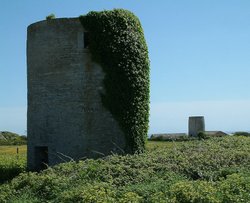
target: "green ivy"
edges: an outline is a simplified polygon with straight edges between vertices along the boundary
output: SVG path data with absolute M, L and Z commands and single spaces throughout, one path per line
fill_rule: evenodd
M 102 95 L 102 101 L 104 105 L 112 114 L 118 122 L 125 134 L 127 143 L 126 152 L 131 153 L 143 152 L 145 148 L 145 143 L 148 131 L 149 113 L 149 87 L 150 83 L 149 78 L 149 64 L 148 51 L 144 36 L 143 30 L 139 20 L 134 14 L 129 11 L 121 9 L 116 9 L 111 11 L 91 12 L 84 16 L 80 16 L 80 20 L 83 26 L 89 33 L 89 49 L 93 60 L 101 65 L 105 73 L 105 77 L 103 82 L 105 87 L 105 94 Z
M 46 20 L 51 20 L 56 18 L 54 14 L 53 13 L 51 14 L 47 16 L 46 15 Z

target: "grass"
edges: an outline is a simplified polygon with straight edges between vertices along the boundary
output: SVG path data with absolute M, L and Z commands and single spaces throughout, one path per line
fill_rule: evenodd
M 206 140 L 197 140 L 182 142 L 148 142 L 146 152 L 142 154 L 121 156 L 115 155 L 96 160 L 89 159 L 84 161 L 64 163 L 48 169 L 40 173 L 23 173 L 6 184 L 0 185 L 0 202 L 124 202 L 167 202 L 172 203 L 176 202 L 185 203 L 191 202 L 198 203 L 206 202 L 216 203 L 223 202 L 227 203 L 250 202 L 250 137 L 236 136 L 226 136 L 228 137 L 214 138 Z
M 19 155 L 20 156 L 26 156 L 27 151 L 27 147 L 26 145 L 23 145 L 19 146 L 0 146 L 0 158 L 1 156 L 12 155 L 17 155 L 17 149 L 18 147 Z
M 20 173 L 25 171 L 26 167 L 26 159 L 27 155 L 26 154 L 27 148 L 26 144 L 21 146 L 0 146 L 0 183 L 11 179 Z M 18 147 L 18 155 L 17 152 L 17 147 Z

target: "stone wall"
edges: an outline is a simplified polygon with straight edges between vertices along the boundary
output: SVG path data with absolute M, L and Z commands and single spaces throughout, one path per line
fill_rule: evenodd
M 96 157 L 113 153 L 121 153 L 125 146 L 125 138 L 123 133 L 109 111 L 103 107 L 101 99 L 101 94 L 105 91 L 102 83 L 104 75 L 101 67 L 92 61 L 88 49 L 84 47 L 84 30 L 78 18 L 64 18 L 60 19 L 46 20 L 32 24 L 28 27 L 27 46 L 27 64 L 28 86 L 28 119 L 27 123 L 28 135 L 28 169 L 39 169 L 40 162 L 45 160 L 38 156 L 46 156 L 38 153 L 36 149 L 44 150 L 48 157 L 47 164 L 51 165 L 70 160 L 70 157 L 76 160 L 86 157 Z
M 204 132 L 205 130 L 205 121 L 203 116 L 192 116 L 190 117 L 189 118 L 189 125 L 188 134 L 189 136 L 193 136 L 195 137 L 197 136 L 199 132 Z

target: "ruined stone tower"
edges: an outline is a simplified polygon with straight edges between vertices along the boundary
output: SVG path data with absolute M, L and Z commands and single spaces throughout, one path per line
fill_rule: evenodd
M 188 135 L 191 136 L 197 136 L 199 132 L 204 132 L 205 130 L 205 121 L 203 116 L 192 116 L 190 117 L 189 118 L 189 124 Z
M 104 77 L 104 73 L 101 67 L 92 61 L 88 48 L 88 34 L 82 26 L 78 18 L 63 18 L 61 19 L 45 20 L 32 24 L 28 27 L 27 46 L 27 63 L 28 85 L 28 116 L 27 120 L 28 138 L 28 168 L 31 170 L 38 170 L 42 169 L 47 165 L 54 165 L 71 159 L 78 160 L 85 157 L 94 157 L 115 153 L 121 153 L 126 144 L 124 134 L 116 121 L 108 110 L 104 108 L 101 99 L 101 93 L 105 91 L 102 81 Z

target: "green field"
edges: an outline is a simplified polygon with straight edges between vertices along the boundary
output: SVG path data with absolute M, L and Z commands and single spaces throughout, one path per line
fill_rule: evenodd
M 191 202 L 196 203 L 216 203 L 223 202 L 225 203 L 250 202 L 250 137 L 234 136 L 229 136 L 220 138 L 213 138 L 206 140 L 197 140 L 181 142 L 148 142 L 146 152 L 138 155 L 129 155 L 123 156 L 113 155 L 102 159 L 94 160 L 89 159 L 78 163 L 74 162 L 64 163 L 48 169 L 40 173 L 23 173 L 16 177 L 9 183 L 0 185 L 0 202 L 101 202 L 139 202 L 167 202 L 172 203 L 176 202 L 185 203 Z
M 26 156 L 27 148 L 27 146 L 26 145 L 22 145 L 20 146 L 0 146 L 0 156 L 11 155 L 17 155 L 17 147 L 18 149 L 18 153 L 19 151 L 18 155 L 22 156 Z
M 27 149 L 26 145 L 21 145 L 23 146 L 0 146 L 0 183 L 6 180 L 8 180 L 14 177 L 21 172 L 24 172 L 26 167 L 26 153 Z M 18 149 L 18 155 L 17 152 L 17 147 Z

